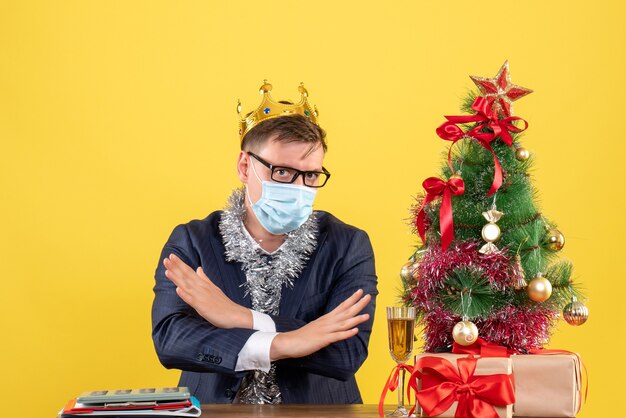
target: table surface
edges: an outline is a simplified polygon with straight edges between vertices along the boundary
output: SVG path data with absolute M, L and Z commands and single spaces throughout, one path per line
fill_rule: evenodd
M 201 418 L 230 417 L 270 417 L 293 418 L 335 418 L 337 417 L 374 418 L 378 417 L 378 405 L 363 405 L 359 404 L 337 405 L 294 405 L 290 404 L 282 405 L 256 405 L 234 404 L 206 404 L 202 406 L 202 413 Z M 394 409 L 392 405 L 385 405 L 385 412 L 388 413 Z
M 354 417 L 358 418 L 363 417 L 378 417 L 378 405 L 363 405 L 359 404 L 337 405 L 295 405 L 291 404 L 279 405 L 256 405 L 234 404 L 206 404 L 202 406 L 202 413 L 201 418 L 218 417 L 256 417 L 307 418 Z M 391 405 L 386 405 L 386 409 L 393 410 Z

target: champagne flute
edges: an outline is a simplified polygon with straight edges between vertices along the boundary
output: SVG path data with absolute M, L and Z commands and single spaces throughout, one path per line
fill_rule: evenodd
M 387 307 L 388 333 L 390 356 L 399 364 L 405 364 L 411 357 L 413 351 L 413 347 L 415 320 L 415 307 Z M 398 387 L 398 405 L 396 410 L 386 416 L 390 417 L 407 417 L 408 413 L 404 405 L 404 389 L 405 371 L 403 368 L 399 375 L 400 381 Z

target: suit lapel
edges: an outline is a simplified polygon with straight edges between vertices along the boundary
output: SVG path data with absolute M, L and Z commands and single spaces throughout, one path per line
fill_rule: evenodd
M 215 280 L 215 284 L 222 289 L 227 296 L 234 302 L 245 307 L 251 308 L 251 300 L 249 296 L 244 297 L 244 290 L 243 285 L 246 281 L 245 275 L 242 269 L 241 263 L 237 262 L 227 262 L 225 258 L 225 249 L 221 240 L 221 236 L 217 233 L 217 238 L 213 237 L 211 244 L 214 258 L 221 274 L 219 279 Z

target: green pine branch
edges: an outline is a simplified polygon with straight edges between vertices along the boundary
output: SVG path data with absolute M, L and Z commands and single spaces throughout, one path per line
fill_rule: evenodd
M 498 293 L 490 285 L 487 279 L 479 269 L 463 266 L 453 270 L 446 280 L 441 296 L 441 302 L 443 307 L 447 310 L 461 316 L 466 316 L 472 318 L 488 316 L 497 304 L 498 299 Z

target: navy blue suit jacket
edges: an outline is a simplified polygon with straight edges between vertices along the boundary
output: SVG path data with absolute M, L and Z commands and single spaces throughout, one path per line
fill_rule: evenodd
M 371 318 L 359 326 L 359 333 L 352 338 L 332 344 L 306 357 L 276 361 L 277 379 L 284 403 L 362 403 L 354 375 L 366 358 L 374 316 L 377 281 L 371 244 L 365 232 L 342 222 L 327 212 L 316 211 L 319 228 L 317 247 L 292 288 L 283 288 L 279 316 L 272 316 L 278 333 L 297 329 L 330 311 L 359 289 L 372 296 L 372 301 L 364 310 Z M 177 226 L 163 249 L 156 272 L 155 297 L 152 310 L 152 336 L 159 359 L 165 367 L 183 369 L 179 385 L 188 387 L 201 403 L 231 403 L 246 372 L 234 372 L 240 350 L 255 330 L 249 329 L 217 329 L 201 317 L 176 294 L 174 284 L 165 277 L 162 260 L 173 252 L 194 269 L 201 265 L 206 274 L 233 302 L 251 308 L 251 299 L 244 296 L 242 285 L 246 280 L 240 263 L 225 261 L 224 248 L 218 226 L 222 214 L 218 210 L 202 220 L 196 220 Z

